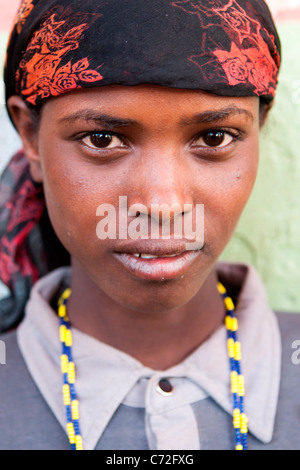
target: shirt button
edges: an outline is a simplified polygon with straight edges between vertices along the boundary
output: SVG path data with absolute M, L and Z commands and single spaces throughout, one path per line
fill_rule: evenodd
M 174 388 L 170 382 L 165 378 L 162 378 L 158 383 L 156 387 L 156 391 L 160 394 L 164 396 L 172 396 L 174 392 Z

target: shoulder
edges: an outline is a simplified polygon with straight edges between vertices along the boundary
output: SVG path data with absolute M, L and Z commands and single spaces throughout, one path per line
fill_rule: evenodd
M 16 364 L 18 360 L 22 359 L 17 343 L 16 330 L 14 330 L 7 333 L 0 334 L 0 365 L 6 367 L 0 367 L 0 372 L 1 376 L 15 369 Z M 9 356 L 10 360 L 7 360 Z
M 0 403 L 6 403 L 8 398 L 20 393 L 20 390 L 25 386 L 24 391 L 26 395 L 26 386 L 30 377 L 29 373 L 19 348 L 17 338 L 16 330 L 15 330 L 8 333 L 0 335 L 0 377 L 1 381 L 0 394 Z
M 38 388 L 32 378 L 21 353 L 18 344 L 17 333 L 14 331 L 0 336 L 1 345 L 5 350 L 5 360 L 0 366 L 0 450 L 67 450 L 69 447 L 67 436 L 43 398 Z
M 281 330 L 285 333 L 289 332 L 293 326 L 299 326 L 300 322 L 300 312 L 298 313 L 275 312 L 279 325 Z
M 299 350 L 299 364 L 300 362 L 300 314 L 294 313 L 276 313 L 278 323 L 281 336 L 282 348 L 282 360 L 284 364 L 286 362 L 292 364 L 290 365 L 295 365 L 295 360 L 292 358 L 295 358 L 297 350 Z
M 281 377 L 274 437 L 274 441 L 281 444 L 277 447 L 280 449 L 292 450 L 299 449 L 300 421 L 299 417 L 300 407 L 299 395 L 298 391 L 300 387 L 300 314 L 276 313 L 281 336 L 282 353 L 281 360 Z
M 281 335 L 282 355 L 282 374 L 288 375 L 291 382 L 298 381 L 300 385 L 300 314 L 294 313 L 276 313 L 276 315 Z

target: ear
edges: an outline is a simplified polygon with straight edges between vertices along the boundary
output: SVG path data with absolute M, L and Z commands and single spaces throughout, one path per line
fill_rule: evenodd
M 260 107 L 260 112 L 259 116 L 260 120 L 259 122 L 260 130 L 266 122 L 269 112 L 273 106 L 273 102 L 269 103 L 267 103 L 261 102 Z
M 25 154 L 29 160 L 31 174 L 34 181 L 41 183 L 43 180 L 42 171 L 38 148 L 38 124 L 34 118 L 33 113 L 26 105 L 22 98 L 19 96 L 11 96 L 8 100 L 8 106 L 9 112 L 22 141 Z

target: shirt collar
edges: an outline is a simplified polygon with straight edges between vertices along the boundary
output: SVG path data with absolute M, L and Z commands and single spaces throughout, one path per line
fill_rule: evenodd
M 182 363 L 164 371 L 154 371 L 144 366 L 132 357 L 73 328 L 73 355 L 76 368 L 76 388 L 80 403 L 80 423 L 85 449 L 93 449 L 115 411 L 140 378 L 157 376 L 172 377 L 187 377 L 214 399 L 227 413 L 232 413 L 232 401 L 230 393 L 229 372 L 225 328 L 222 326 Z M 242 371 L 245 378 L 246 398 L 246 409 L 249 431 L 263 442 L 269 442 L 272 437 L 279 389 L 281 360 L 281 350 L 279 330 L 275 316 L 268 306 L 265 290 L 259 277 L 253 267 L 239 264 L 218 263 L 218 270 L 228 283 L 242 284 L 236 311 L 239 323 L 239 339 L 242 344 Z M 58 332 L 58 318 L 48 303 L 63 281 L 68 282 L 70 275 L 70 268 L 61 268 L 49 274 L 36 283 L 26 308 L 25 318 L 18 330 L 18 340 L 24 359 L 33 378 L 45 399 L 60 423 L 65 429 L 65 413 L 62 398 L 62 377 L 60 371 L 60 359 L 61 349 Z

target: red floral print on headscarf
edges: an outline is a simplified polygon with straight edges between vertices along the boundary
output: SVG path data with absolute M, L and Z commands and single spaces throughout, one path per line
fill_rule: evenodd
M 76 50 L 79 46 L 79 41 L 83 33 L 89 26 L 86 22 L 70 28 L 71 18 L 65 20 L 57 21 L 56 14 L 52 14 L 41 26 L 35 33 L 20 64 L 16 77 L 20 92 L 32 105 L 36 104 L 37 98 L 47 98 L 53 96 L 57 96 L 65 92 L 80 88 L 80 82 L 95 82 L 103 79 L 102 75 L 98 71 L 89 69 L 89 61 L 86 57 L 73 64 L 69 61 L 66 65 L 60 65 L 62 60 L 71 50 Z
M 224 51 L 215 51 L 214 53 L 217 57 L 225 72 L 228 80 L 230 84 L 235 85 L 247 82 L 251 83 L 255 88 L 254 92 L 262 92 L 270 88 L 270 82 L 275 80 L 274 71 L 270 66 L 270 62 L 266 60 L 265 52 L 262 44 L 261 52 L 259 55 L 258 51 L 254 51 L 253 48 L 248 50 L 246 55 L 238 49 L 235 43 L 232 43 L 232 47 L 230 52 Z
M 267 37 L 270 44 L 274 43 L 274 38 L 266 32 L 258 21 L 250 17 L 244 9 L 234 0 L 230 0 L 225 4 L 219 1 L 183 0 L 173 2 L 173 5 L 182 9 L 187 13 L 197 15 L 203 28 L 208 30 L 206 38 L 206 42 L 214 37 L 209 35 L 209 30 L 214 27 L 222 28 L 231 41 L 231 47 L 230 51 L 224 48 L 217 48 L 211 51 L 211 57 L 205 64 L 202 59 L 207 53 L 192 56 L 188 59 L 201 67 L 208 80 L 213 79 L 210 70 L 214 69 L 214 73 L 220 73 L 222 69 L 226 76 L 227 81 L 230 85 L 251 84 L 254 88 L 254 93 L 261 94 L 267 92 L 274 97 L 277 81 L 278 69 L 280 65 L 280 57 L 275 47 L 273 57 L 266 41 Z M 202 42 L 202 49 L 206 48 Z
M 27 18 L 35 6 L 32 4 L 33 0 L 22 0 L 20 7 L 18 11 L 15 19 L 16 29 L 18 33 L 19 35 L 25 22 Z

